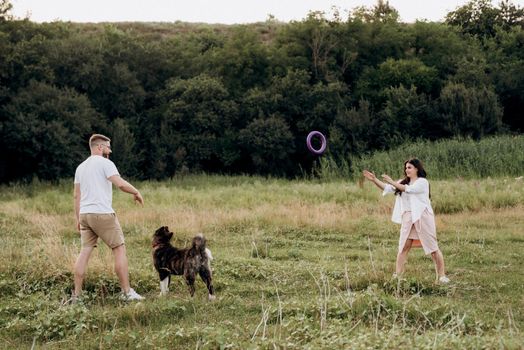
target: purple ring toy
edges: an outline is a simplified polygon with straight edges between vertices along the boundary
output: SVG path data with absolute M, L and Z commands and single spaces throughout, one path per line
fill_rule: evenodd
M 327 144 L 326 138 L 321 132 L 317 131 L 311 131 L 308 135 L 306 141 L 307 146 L 309 150 L 313 153 L 317 155 L 321 155 L 325 151 Z M 321 142 L 321 147 L 318 149 L 316 149 L 312 146 L 311 141 L 314 136 L 318 136 L 320 138 Z

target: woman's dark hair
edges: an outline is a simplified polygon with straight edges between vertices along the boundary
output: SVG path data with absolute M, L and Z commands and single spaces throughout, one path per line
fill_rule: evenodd
M 407 177 L 405 169 L 406 169 L 406 164 L 410 163 L 412 165 L 417 169 L 417 176 L 419 177 L 426 178 L 427 174 L 424 168 L 422 163 L 419 159 L 415 158 L 411 158 L 411 159 L 405 161 L 404 164 L 403 170 L 405 177 L 400 183 L 404 185 L 409 184 L 411 178 Z M 395 191 L 395 195 L 397 194 L 401 195 L 401 191 L 397 189 Z M 431 195 L 428 196 L 431 198 Z

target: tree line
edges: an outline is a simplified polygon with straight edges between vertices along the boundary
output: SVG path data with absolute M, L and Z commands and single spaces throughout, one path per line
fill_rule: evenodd
M 448 14 L 444 22 L 401 23 L 397 10 L 382 0 L 374 6 L 355 8 L 345 19 L 337 12 L 330 16 L 313 11 L 302 21 L 280 23 L 270 16 L 266 22 L 234 26 L 176 23 L 85 24 L 58 22 L 38 24 L 26 19 L 13 19 L 9 0 L 0 1 L 0 183 L 34 179 L 54 180 L 73 176 L 75 167 L 88 155 L 87 139 L 94 132 L 111 136 L 114 152 L 113 159 L 125 176 L 141 179 L 163 179 L 182 172 L 212 172 L 295 176 L 309 170 L 316 158 L 305 147 L 306 136 L 312 130 L 319 130 L 328 136 L 328 155 L 338 162 L 375 150 L 384 150 L 414 139 L 433 140 L 461 136 L 476 139 L 499 133 L 521 133 L 524 129 L 524 10 L 507 0 L 495 6 L 488 0 L 474 0 Z

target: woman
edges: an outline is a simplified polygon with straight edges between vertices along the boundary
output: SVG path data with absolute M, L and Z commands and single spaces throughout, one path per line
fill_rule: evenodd
M 444 259 L 437 242 L 434 215 L 430 200 L 430 194 L 429 183 L 426 178 L 426 173 L 420 160 L 414 158 L 404 162 L 404 172 L 405 178 L 397 182 L 393 181 L 388 175 L 382 175 L 384 182 L 380 181 L 372 172 L 365 170 L 363 172 L 364 177 L 372 182 L 378 187 L 383 190 L 383 195 L 390 193 L 397 195 L 392 217 L 392 221 L 401 225 L 398 253 L 397 257 L 395 277 L 403 274 L 408 253 L 414 242 L 420 242 L 424 250 L 425 254 L 430 254 L 434 262 L 438 281 L 444 284 L 451 282 L 445 273 Z

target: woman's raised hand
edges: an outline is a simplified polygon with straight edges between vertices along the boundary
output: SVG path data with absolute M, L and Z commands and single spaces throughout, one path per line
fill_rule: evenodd
M 370 181 L 374 181 L 376 178 L 375 174 L 367 170 L 364 170 L 363 172 L 363 176 Z
M 391 177 L 386 174 L 382 174 L 382 177 L 384 181 L 390 184 L 393 184 L 394 182 Z

